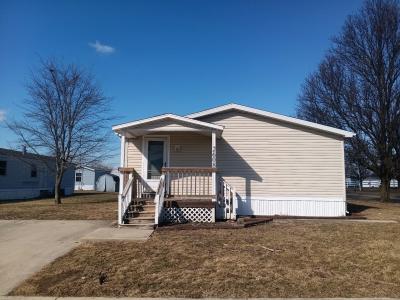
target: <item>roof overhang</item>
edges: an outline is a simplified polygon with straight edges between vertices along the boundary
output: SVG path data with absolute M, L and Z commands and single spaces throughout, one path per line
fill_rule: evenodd
M 173 132 L 191 132 L 208 135 L 214 132 L 220 137 L 224 128 L 223 126 L 218 125 L 193 119 L 172 114 L 165 114 L 157 116 L 112 126 L 114 132 L 129 138 L 149 134 Z
M 319 130 L 325 132 L 327 132 L 345 137 L 352 137 L 356 135 L 355 133 L 324 125 L 299 119 L 278 114 L 237 104 L 231 103 L 232 104 L 223 105 L 215 108 L 209 109 L 199 112 L 186 115 L 187 118 L 197 119 L 202 117 L 219 113 L 230 110 L 236 110 L 270 118 L 273 119 L 289 123 L 306 127 Z

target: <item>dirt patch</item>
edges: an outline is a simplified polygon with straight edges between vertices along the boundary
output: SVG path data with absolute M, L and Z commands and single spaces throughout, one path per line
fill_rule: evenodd
M 208 229 L 155 232 L 150 240 L 144 243 L 126 242 L 89 243 L 80 246 L 69 253 L 53 262 L 13 291 L 11 295 L 86 296 L 179 297 L 400 297 L 400 291 L 400 224 L 321 223 L 296 221 L 292 222 L 261 225 L 240 230 L 224 230 Z M 102 277 L 104 282 L 100 283 Z
M 0 202 L 0 219 L 6 219 L 10 220 L 15 219 L 23 219 L 27 220 L 31 219 L 44 220 L 117 220 L 117 193 L 109 193 L 84 192 L 80 193 L 77 193 L 72 196 L 63 198 L 63 204 L 55 206 L 53 197 L 44 199 L 6 202 Z

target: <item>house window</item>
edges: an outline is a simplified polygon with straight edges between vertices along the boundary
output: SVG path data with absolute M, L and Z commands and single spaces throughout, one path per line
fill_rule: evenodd
M 75 181 L 77 182 L 81 182 L 82 180 L 82 173 L 76 173 L 76 177 Z
M 0 175 L 1 175 L 5 176 L 6 174 L 7 165 L 7 161 L 2 161 L 4 160 L 0 161 Z
M 36 165 L 32 164 L 31 167 L 31 177 L 37 177 L 37 169 Z

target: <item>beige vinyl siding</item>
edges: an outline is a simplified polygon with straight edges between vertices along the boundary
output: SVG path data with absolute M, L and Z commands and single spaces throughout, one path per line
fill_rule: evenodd
M 169 158 L 171 167 L 211 167 L 211 138 L 212 137 L 194 133 L 186 133 L 183 132 L 179 133 L 172 133 L 168 134 L 170 137 L 170 141 Z M 127 140 L 127 166 L 131 168 L 135 168 L 140 175 L 142 171 L 142 137 Z M 179 150 L 174 146 L 180 146 L 180 150 Z
M 175 133 L 170 135 L 170 167 L 211 167 L 211 138 L 212 137 L 194 133 Z M 180 146 L 180 150 L 176 149 Z
M 127 141 L 127 167 L 132 168 L 134 168 L 140 175 L 142 171 L 142 137 L 137 137 L 139 138 L 129 139 Z
M 236 190 L 241 197 L 249 198 L 266 197 L 334 197 L 344 199 L 344 188 L 343 139 L 337 136 L 263 117 L 236 111 L 230 111 L 200 118 L 199 120 L 225 126 L 222 138 L 217 140 L 217 167 L 220 173 Z

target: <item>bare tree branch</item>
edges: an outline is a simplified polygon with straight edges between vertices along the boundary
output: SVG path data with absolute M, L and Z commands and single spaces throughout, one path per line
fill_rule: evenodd
M 353 131 L 357 136 L 348 141 L 346 149 L 350 153 L 346 158 L 351 160 L 350 164 L 368 169 L 381 178 L 382 183 L 381 190 L 381 197 L 382 201 L 390 200 L 390 180 L 396 173 L 396 160 L 400 160 L 394 155 L 397 146 L 400 142 L 399 122 L 400 116 L 400 7 L 398 2 L 389 0 L 368 0 L 357 14 L 348 17 L 340 34 L 333 39 L 333 45 L 329 53 L 321 63 L 317 71 L 312 74 L 306 79 L 299 97 L 298 116 L 305 119 Z

